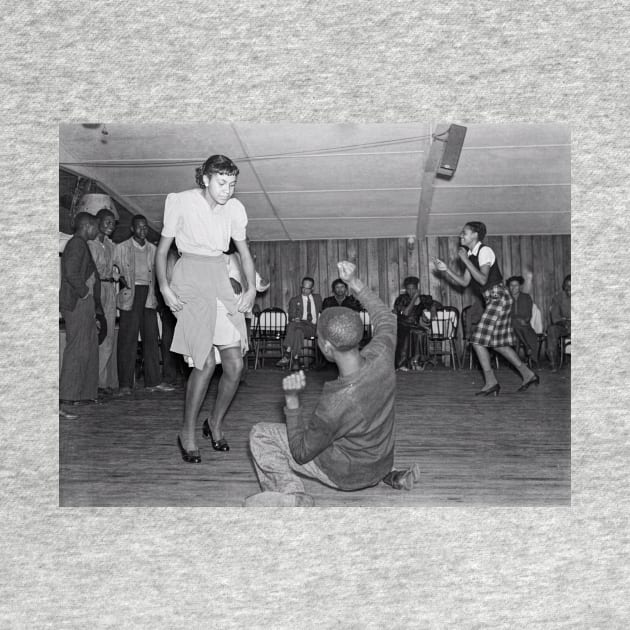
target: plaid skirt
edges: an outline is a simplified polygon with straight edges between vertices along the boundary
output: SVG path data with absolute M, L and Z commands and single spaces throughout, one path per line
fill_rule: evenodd
M 508 289 L 502 284 L 497 284 L 482 292 L 485 303 L 485 309 L 472 334 L 471 342 L 485 347 L 492 348 L 511 346 L 516 345 L 511 320 L 511 308 L 513 299 Z

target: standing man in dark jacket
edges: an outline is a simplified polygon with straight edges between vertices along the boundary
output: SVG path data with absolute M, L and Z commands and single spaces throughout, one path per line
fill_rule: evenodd
M 257 423 L 250 432 L 250 448 L 259 482 L 263 491 L 246 499 L 245 506 L 313 506 L 312 496 L 305 494 L 301 476 L 313 478 L 330 487 L 342 490 L 355 490 L 376 485 L 382 480 L 397 489 L 410 489 L 419 476 L 417 464 L 407 470 L 392 470 L 394 455 L 394 400 L 396 381 L 394 366 L 394 353 L 396 342 L 396 318 L 379 298 L 355 276 L 355 264 L 346 261 L 338 263 L 340 274 L 367 309 L 374 327 L 373 339 L 362 351 L 358 348 L 363 335 L 363 324 L 358 313 L 344 307 L 332 307 L 324 311 L 318 321 L 318 345 L 323 355 L 338 366 L 340 378 L 326 383 L 314 413 L 306 414 L 300 403 L 299 395 L 305 388 L 306 380 L 303 371 L 283 379 L 286 423 Z
M 60 310 L 65 321 L 66 331 L 66 343 L 60 377 L 59 391 L 60 405 L 86 404 L 97 401 L 99 368 L 97 314 L 101 322 L 105 322 L 100 301 L 100 283 L 96 267 L 87 243 L 98 235 L 98 222 L 95 216 L 82 212 L 75 217 L 75 234 L 68 242 L 62 255 L 61 266 Z

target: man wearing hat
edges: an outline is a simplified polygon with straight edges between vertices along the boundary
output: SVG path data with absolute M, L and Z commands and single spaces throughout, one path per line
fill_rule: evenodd
M 105 333 L 106 326 L 100 303 L 100 284 L 95 265 L 87 243 L 96 237 L 98 230 L 98 223 L 95 217 L 85 212 L 79 212 L 75 218 L 75 234 L 68 242 L 64 250 L 61 261 L 61 279 L 59 307 L 65 322 L 66 332 L 66 341 L 60 377 L 59 392 L 61 411 L 65 405 L 87 404 L 98 400 L 98 330 L 95 317 L 99 318 L 102 329 Z

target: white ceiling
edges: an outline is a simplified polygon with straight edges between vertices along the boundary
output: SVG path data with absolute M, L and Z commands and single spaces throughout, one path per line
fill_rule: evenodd
M 382 124 L 210 124 L 167 125 L 67 124 L 60 126 L 60 167 L 95 180 L 130 211 L 145 214 L 155 229 L 161 229 L 165 195 L 195 187 L 194 171 L 210 154 L 219 153 L 232 157 L 240 169 L 236 195 L 245 205 L 249 218 L 248 233 L 253 240 L 287 240 L 407 236 L 416 232 L 423 169 L 433 134 L 449 126 L 424 123 Z M 450 180 L 436 179 L 428 226 L 428 235 L 456 235 L 467 220 L 485 220 L 490 234 L 570 234 L 570 130 L 562 124 L 467 124 L 467 132 L 457 171 Z

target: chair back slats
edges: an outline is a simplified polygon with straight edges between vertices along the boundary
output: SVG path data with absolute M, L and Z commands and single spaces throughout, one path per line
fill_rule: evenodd
M 260 360 L 261 367 L 264 367 L 264 358 L 270 356 L 282 356 L 282 341 L 285 335 L 288 318 L 286 312 L 282 309 L 278 307 L 273 307 L 262 310 L 259 314 L 254 324 L 252 340 L 255 352 L 254 363 L 254 369 L 257 369 Z
M 459 310 L 455 307 L 447 306 L 436 310 L 430 321 L 430 330 L 428 335 L 429 349 L 429 353 L 432 358 L 439 356 L 447 356 L 452 364 L 453 369 L 457 369 L 459 361 L 459 356 L 455 349 L 455 344 L 459 319 Z
M 281 309 L 275 307 L 264 309 L 260 314 L 256 323 L 255 333 L 255 337 L 260 338 L 264 337 L 273 338 L 283 337 L 285 333 L 287 322 L 287 314 Z
M 372 335 L 372 326 L 369 314 L 366 309 L 362 309 L 359 313 L 363 326 L 364 331 L 363 338 L 365 340 L 371 339 Z
M 431 320 L 431 324 L 430 339 L 435 341 L 446 340 L 451 340 L 455 339 L 459 318 L 459 311 L 454 307 L 445 307 L 437 310 Z

